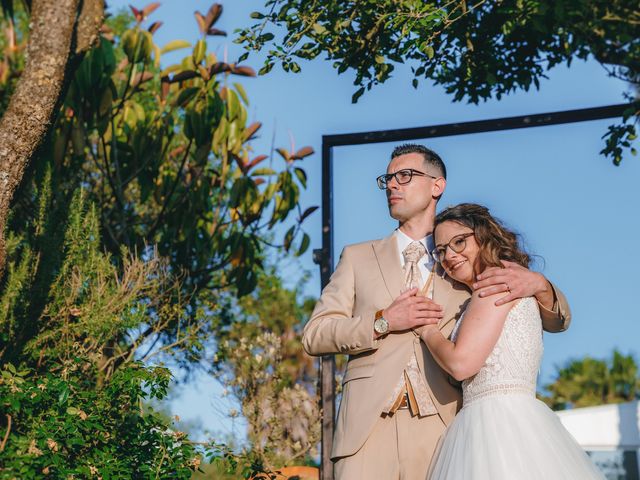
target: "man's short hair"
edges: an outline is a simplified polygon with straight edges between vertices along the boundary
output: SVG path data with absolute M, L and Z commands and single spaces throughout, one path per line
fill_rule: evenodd
M 417 153 L 423 156 L 425 164 L 435 169 L 437 173 L 446 179 L 446 167 L 440 156 L 432 150 L 422 145 L 407 143 L 396 147 L 391 154 L 391 160 L 399 156 L 412 153 Z

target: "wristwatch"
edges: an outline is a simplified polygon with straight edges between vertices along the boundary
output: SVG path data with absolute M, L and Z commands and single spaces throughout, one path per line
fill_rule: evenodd
M 382 310 L 378 310 L 380 311 L 376 312 L 374 323 L 374 330 L 377 334 L 382 335 L 388 333 L 389 329 L 389 325 L 388 321 L 384 318 L 382 314 Z

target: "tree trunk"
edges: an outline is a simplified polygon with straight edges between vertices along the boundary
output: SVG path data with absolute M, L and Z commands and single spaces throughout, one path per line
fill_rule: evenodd
M 64 90 L 65 79 L 72 56 L 86 52 L 96 39 L 104 17 L 104 0 L 84 0 L 79 16 L 80 0 L 33 0 L 30 21 L 31 28 L 26 54 L 26 65 L 8 106 L 0 122 L 0 278 L 4 271 L 6 259 L 5 237 L 4 232 L 14 193 L 21 182 L 27 166 L 51 127 Z

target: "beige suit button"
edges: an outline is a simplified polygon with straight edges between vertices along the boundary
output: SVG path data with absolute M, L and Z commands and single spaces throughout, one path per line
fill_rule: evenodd
M 357 343 L 356 341 L 355 348 L 357 348 L 361 347 L 361 345 L 358 341 Z

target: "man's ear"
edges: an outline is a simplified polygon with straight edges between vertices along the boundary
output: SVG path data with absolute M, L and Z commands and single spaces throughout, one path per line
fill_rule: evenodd
M 446 181 L 444 177 L 439 177 L 435 179 L 434 179 L 433 183 L 432 192 L 432 196 L 435 198 L 440 198 L 444 192 L 444 191 L 446 187 Z

